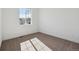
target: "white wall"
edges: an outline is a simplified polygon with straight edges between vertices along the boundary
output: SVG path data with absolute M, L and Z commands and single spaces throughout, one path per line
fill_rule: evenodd
M 10 39 L 12 38 L 21 36 L 26 35 L 32 33 L 38 32 L 38 31 L 51 35 L 66 39 L 72 41 L 79 43 L 79 9 L 65 9 L 67 8 L 63 9 L 53 9 L 55 8 L 50 9 L 52 8 L 48 9 L 49 8 L 39 9 L 39 10 L 35 8 L 33 9 L 32 14 L 32 25 L 26 25 L 28 24 L 23 25 L 19 25 L 18 19 L 19 15 L 18 10 L 17 8 L 5 8 L 3 9 L 2 10 L 2 20 L 3 18 L 2 23 L 2 31 L 3 29 L 2 34 L 2 38 L 3 40 Z M 39 20 L 38 22 L 38 18 L 39 16 Z M 39 27 L 38 25 L 39 22 Z
M 79 43 L 79 8 L 75 9 L 66 9 L 68 8 L 63 9 L 59 9 L 55 8 L 57 9 L 51 8 L 53 9 L 49 8 L 51 9 L 46 8 L 44 9 L 40 9 L 39 15 L 41 15 L 39 17 L 40 21 L 39 19 L 40 25 L 39 24 L 40 28 L 40 32 L 41 32 L 51 35 L 66 39 L 72 41 Z
M 2 23 L 3 27 L 3 32 L 2 37 L 3 35 L 3 40 L 9 39 L 21 36 L 26 35 L 32 33 L 34 33 L 38 31 L 38 27 L 37 29 L 38 26 L 38 22 L 37 24 L 38 20 L 38 9 L 34 9 L 36 8 L 32 9 L 32 24 L 30 25 L 26 24 L 24 25 L 20 25 L 19 22 L 19 17 L 18 8 L 4 8 L 3 11 L 3 22 L 2 20 L 3 24 Z
M 0 7 L 0 46 L 1 48 L 2 37 L 2 33 L 1 29 L 2 31 L 2 25 L 1 27 L 2 23 L 1 25 L 2 15 L 1 17 L 2 11 Z

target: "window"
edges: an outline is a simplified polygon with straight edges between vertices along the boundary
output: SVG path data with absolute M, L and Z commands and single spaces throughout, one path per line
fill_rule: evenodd
M 31 22 L 32 16 L 31 18 L 32 13 L 31 8 L 19 8 L 19 16 L 20 24 L 22 25 L 26 23 L 27 24 L 31 24 Z

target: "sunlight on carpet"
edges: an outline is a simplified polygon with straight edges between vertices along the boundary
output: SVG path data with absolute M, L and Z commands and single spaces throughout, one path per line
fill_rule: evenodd
M 37 38 L 33 38 L 33 39 L 28 40 L 24 42 L 20 43 L 21 51 L 53 51 L 51 49 L 46 46 L 46 45 Z

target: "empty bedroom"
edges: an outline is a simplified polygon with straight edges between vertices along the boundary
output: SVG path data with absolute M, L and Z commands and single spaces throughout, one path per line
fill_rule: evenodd
M 79 51 L 79 8 L 0 8 L 0 51 Z

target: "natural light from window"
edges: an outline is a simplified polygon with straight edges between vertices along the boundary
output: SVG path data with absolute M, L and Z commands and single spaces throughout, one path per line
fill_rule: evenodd
M 19 8 L 19 17 L 20 23 L 21 25 L 26 23 L 27 24 L 31 24 L 31 20 L 32 16 L 31 18 L 32 13 L 31 8 Z

